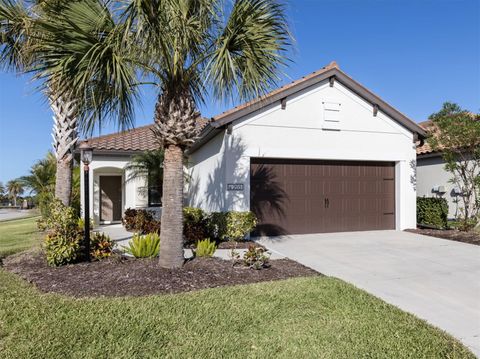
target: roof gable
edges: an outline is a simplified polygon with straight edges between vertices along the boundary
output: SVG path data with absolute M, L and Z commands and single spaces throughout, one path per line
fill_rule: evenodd
M 377 109 L 385 113 L 393 119 L 412 132 L 417 134 L 422 138 L 426 136 L 424 129 L 399 111 L 384 101 L 378 96 L 357 82 L 340 70 L 337 63 L 333 62 L 323 68 L 269 93 L 266 95 L 236 107 L 214 117 L 211 125 L 216 128 L 226 125 L 240 118 L 271 104 L 328 79 L 333 84 L 336 80 L 368 102 L 377 107 Z

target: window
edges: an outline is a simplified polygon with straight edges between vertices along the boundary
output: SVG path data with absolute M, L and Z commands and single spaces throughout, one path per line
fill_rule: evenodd
M 161 178 L 157 178 L 159 176 L 149 175 L 148 182 L 148 206 L 151 207 L 160 207 L 162 204 L 161 199 L 162 201 L 162 183 Z

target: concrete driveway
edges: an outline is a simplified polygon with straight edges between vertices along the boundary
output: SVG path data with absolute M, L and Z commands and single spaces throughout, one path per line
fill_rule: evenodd
M 333 233 L 262 238 L 258 241 L 273 252 L 277 252 L 329 276 L 334 276 L 351 283 L 392 304 L 419 317 L 444 330 L 460 340 L 480 357 L 480 246 L 477 246 L 399 231 L 371 231 L 365 232 Z

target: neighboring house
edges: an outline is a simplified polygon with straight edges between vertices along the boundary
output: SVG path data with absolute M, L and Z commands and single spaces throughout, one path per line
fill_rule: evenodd
M 445 170 L 445 162 L 442 156 L 442 151 L 434 151 L 427 142 L 417 148 L 417 195 L 420 197 L 428 197 L 445 198 L 449 206 L 449 211 L 448 215 L 449 219 L 455 219 L 460 209 L 463 206 L 461 196 L 461 192 L 457 186 L 451 182 L 453 174 Z M 428 132 L 432 132 L 432 122 L 428 120 L 418 124 Z
M 253 210 L 259 218 L 258 232 L 266 235 L 387 229 L 399 230 L 416 227 L 416 189 L 415 176 L 416 142 L 426 136 L 422 128 L 341 71 L 334 62 L 322 69 L 278 89 L 261 98 L 232 109 L 213 118 L 204 127 L 200 138 L 189 151 L 188 169 L 190 176 L 186 191 L 186 204 L 202 208 L 207 211 Z M 137 189 L 149 185 L 145 183 L 126 183 L 124 169 L 130 154 L 155 147 L 155 142 L 148 126 L 119 134 L 100 137 L 89 140 L 94 150 L 90 188 L 92 209 L 96 221 L 118 220 L 122 211 L 129 207 L 148 207 L 148 196 L 140 196 Z M 113 218 L 109 213 L 111 205 L 115 207 Z M 107 176 L 118 176 L 114 181 Z

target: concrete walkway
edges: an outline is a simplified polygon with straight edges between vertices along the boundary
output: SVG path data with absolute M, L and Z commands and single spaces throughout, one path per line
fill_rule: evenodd
M 480 357 L 480 246 L 477 246 L 399 231 L 372 231 L 366 232 L 336 233 L 262 238 L 258 241 L 272 251 L 286 256 L 327 275 L 337 277 L 351 283 L 392 304 L 419 317 L 444 330 L 460 340 L 472 350 L 476 355 Z

